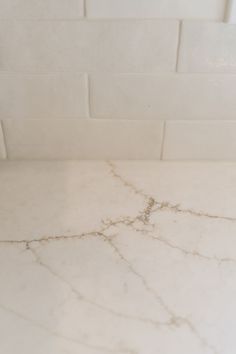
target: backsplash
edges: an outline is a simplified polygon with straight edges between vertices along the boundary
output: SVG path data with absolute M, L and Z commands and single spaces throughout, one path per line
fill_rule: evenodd
M 222 0 L 46 0 L 42 2 L 35 0 L 0 0 L 0 159 L 158 159 L 236 159 L 236 25 L 223 23 L 227 2 Z

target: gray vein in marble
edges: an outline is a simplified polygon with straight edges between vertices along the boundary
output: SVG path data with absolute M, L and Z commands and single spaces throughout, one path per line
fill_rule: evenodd
M 100 236 L 114 251 L 125 264 L 128 268 L 142 283 L 147 292 L 151 294 L 162 307 L 166 312 L 170 318 L 168 322 L 164 322 L 154 321 L 150 319 L 140 318 L 123 314 L 111 309 L 96 303 L 86 298 L 74 288 L 72 284 L 71 284 L 44 262 L 41 259 L 38 254 L 35 250 L 31 248 L 29 243 L 26 243 L 26 249 L 31 251 L 35 258 L 35 261 L 41 266 L 48 270 L 51 274 L 65 283 L 69 286 L 71 290 L 76 296 L 78 300 L 83 301 L 89 304 L 97 307 L 102 310 L 106 311 L 118 317 L 127 318 L 131 320 L 136 320 L 153 325 L 157 327 L 162 326 L 170 326 L 170 327 L 186 325 L 190 330 L 198 339 L 203 346 L 211 350 L 213 354 L 218 354 L 217 350 L 211 345 L 200 334 L 190 320 L 184 317 L 176 315 L 169 307 L 158 293 L 152 288 L 151 288 L 143 275 L 139 273 L 126 257 L 124 256 L 111 237 L 108 236 L 104 233 L 99 232 L 90 234 L 90 236 Z M 131 349 L 125 352 L 128 353 L 133 353 Z M 100 348 L 91 348 L 100 350 Z
M 173 324 L 171 322 L 167 322 L 155 321 L 151 319 L 135 316 L 125 314 L 114 310 L 114 309 L 107 307 L 89 299 L 86 297 L 80 292 L 69 282 L 64 278 L 57 272 L 54 271 L 52 267 L 48 265 L 44 260 L 43 262 L 37 251 L 28 244 L 26 247 L 33 255 L 35 259 L 36 263 L 37 263 L 45 269 L 52 275 L 68 286 L 71 291 L 76 297 L 78 300 L 86 303 L 99 309 L 99 310 L 108 312 L 111 315 L 125 319 L 142 322 L 142 323 L 151 325 L 159 328 L 161 326 L 169 326 Z M 104 234 L 105 241 L 108 241 L 108 239 Z
M 188 318 L 183 317 L 178 315 L 167 305 L 163 299 L 154 289 L 150 287 L 147 281 L 143 275 L 139 273 L 126 257 L 124 256 L 118 247 L 114 243 L 111 238 L 107 238 L 107 241 L 114 250 L 119 256 L 127 265 L 129 270 L 137 277 L 142 281 L 143 285 L 147 292 L 153 295 L 158 302 L 163 308 L 170 317 L 170 324 L 173 325 L 177 326 L 186 325 L 191 331 L 198 339 L 203 346 L 206 347 L 211 350 L 213 354 L 218 354 L 218 351 L 212 345 L 208 343 L 206 339 L 202 337 L 198 331 Z
M 189 209 L 183 209 L 178 205 L 173 205 L 168 202 L 160 202 L 156 201 L 153 197 L 145 193 L 139 189 L 130 182 L 123 178 L 117 171 L 116 167 L 114 163 L 108 160 L 108 165 L 110 168 L 110 172 L 113 177 L 117 179 L 126 187 L 130 189 L 135 193 L 143 197 L 146 201 L 147 205 L 141 214 L 134 221 L 134 223 L 137 219 L 143 221 L 144 225 L 149 223 L 151 214 L 155 211 L 154 206 L 157 205 L 157 210 L 161 210 L 166 209 L 173 211 L 177 213 L 187 213 L 199 217 L 204 217 L 217 219 L 221 219 L 229 221 L 236 221 L 236 219 L 227 217 L 223 217 L 215 215 L 205 214 L 201 212 L 197 212 Z M 217 354 L 217 350 L 212 345 L 208 343 L 206 339 L 201 336 L 193 324 L 186 318 L 184 318 L 175 314 L 158 294 L 151 288 L 149 286 L 146 280 L 142 275 L 138 273 L 130 262 L 125 258 L 116 245 L 114 245 L 113 241 L 109 238 L 109 242 L 114 249 L 127 264 L 129 268 L 135 275 L 141 279 L 146 290 L 152 293 L 170 316 L 172 321 L 175 323 L 179 323 L 181 322 L 187 325 L 192 332 L 193 332 L 203 345 L 211 349 L 214 354 Z M 128 224 L 132 226 L 132 222 Z
M 162 211 L 167 210 L 176 213 L 180 213 L 189 214 L 193 216 L 200 217 L 204 217 L 214 219 L 220 219 L 230 221 L 236 221 L 236 218 L 226 216 L 222 216 L 206 213 L 200 211 L 196 211 L 191 209 L 186 209 L 181 207 L 180 204 L 171 204 L 170 202 L 166 201 L 158 201 L 150 195 L 145 193 L 145 192 L 135 186 L 129 181 L 127 180 L 117 172 L 117 168 L 114 163 L 115 162 L 107 161 L 108 167 L 109 165 L 110 174 L 115 178 L 119 180 L 123 185 L 124 186 L 128 188 L 136 194 L 141 196 L 145 199 L 150 201 L 151 200 L 152 200 L 154 205 L 152 206 L 156 205 L 156 211 Z
M 18 318 L 27 322 L 36 327 L 41 329 L 49 334 L 69 342 L 72 342 L 86 348 L 105 353 L 124 354 L 122 353 L 129 354 L 137 354 L 134 350 L 130 349 L 120 351 L 120 350 L 113 349 L 102 346 L 94 345 L 87 343 L 72 337 L 67 336 L 57 331 L 54 331 L 48 327 L 30 318 L 19 312 L 4 305 L 0 304 L 0 308 L 4 311 L 12 314 Z
M 27 250 L 30 250 L 34 254 L 36 262 L 45 268 L 53 275 L 68 285 L 79 300 L 84 301 L 92 305 L 121 317 L 138 320 L 157 326 L 177 326 L 186 325 L 198 339 L 202 345 L 212 350 L 213 354 L 218 354 L 215 348 L 212 347 L 199 333 L 192 323 L 186 318 L 176 315 L 168 306 L 155 290 L 150 287 L 144 276 L 142 276 L 122 253 L 111 237 L 107 236 L 104 232 L 112 226 L 119 224 L 124 224 L 133 227 L 133 225 L 137 220 L 143 222 L 143 224 L 147 224 L 151 214 L 150 211 L 153 205 L 153 201 L 151 199 L 145 207 L 143 213 L 141 212 L 137 217 L 131 218 L 126 218 L 116 221 L 111 221 L 103 227 L 101 231 L 96 232 L 84 233 L 80 235 L 64 236 L 44 237 L 40 239 L 32 240 L 8 241 L 4 243 L 17 244 L 24 244 Z M 81 294 L 67 281 L 59 275 L 40 259 L 39 255 L 29 246 L 33 243 L 41 243 L 51 241 L 82 239 L 90 236 L 102 238 L 114 251 L 127 266 L 128 268 L 142 283 L 147 292 L 153 296 L 163 308 L 170 317 L 169 321 L 165 323 L 165 322 L 154 321 L 147 319 L 133 317 L 118 313 L 111 309 L 105 307 L 87 299 Z M 100 350 L 100 348 L 96 348 L 92 348 Z M 128 353 L 132 353 L 132 351 L 128 351 Z M 136 229 L 134 230 L 141 231 Z
M 22 244 L 33 254 L 37 263 L 46 269 L 55 277 L 69 286 L 72 292 L 78 299 L 116 316 L 132 320 L 139 321 L 156 326 L 179 326 L 186 325 L 201 343 L 215 354 L 217 354 L 217 350 L 204 339 L 189 319 L 175 314 L 171 308 L 166 303 L 163 299 L 154 289 L 150 287 L 145 277 L 137 271 L 133 264 L 125 257 L 115 242 L 115 237 L 108 236 L 106 231 L 110 231 L 111 227 L 115 227 L 122 225 L 132 228 L 135 231 L 146 234 L 154 240 L 162 243 L 171 248 L 183 253 L 183 254 L 193 256 L 210 261 L 215 261 L 219 263 L 226 262 L 236 262 L 234 259 L 222 258 L 222 259 L 215 256 L 207 256 L 195 251 L 189 251 L 173 244 L 169 241 L 159 236 L 153 235 L 154 227 L 150 222 L 150 218 L 154 213 L 167 210 L 171 212 L 188 214 L 197 217 L 201 217 L 214 219 L 218 219 L 226 221 L 236 221 L 236 218 L 224 216 L 213 215 L 194 210 L 181 208 L 181 205 L 174 205 L 168 202 L 160 202 L 135 186 L 124 178 L 117 172 L 117 168 L 113 162 L 107 162 L 111 175 L 121 183 L 122 185 L 143 198 L 145 205 L 143 210 L 133 217 L 124 216 L 116 220 L 103 220 L 100 230 L 83 233 L 79 235 L 65 235 L 45 236 L 40 238 L 28 240 L 1 240 L 0 243 L 13 245 Z M 76 239 L 81 240 L 87 237 L 96 237 L 100 238 L 110 246 L 113 250 L 126 265 L 130 272 L 136 276 L 142 283 L 147 292 L 152 295 L 155 299 L 163 308 L 170 317 L 169 322 L 162 322 L 156 321 L 146 318 L 141 318 L 124 314 L 107 307 L 99 304 L 91 300 L 86 298 L 79 292 L 68 281 L 58 274 L 47 264 L 43 262 L 35 249 L 30 246 L 34 244 L 42 244 L 45 242 L 67 241 Z M 112 349 L 94 346 L 86 343 L 82 343 L 72 338 L 68 338 L 49 329 L 40 324 L 34 322 L 23 315 L 18 314 L 9 308 L 8 310 L 22 318 L 48 331 L 52 334 L 88 347 L 97 350 L 112 353 L 118 352 Z M 136 353 L 129 349 L 125 353 L 132 354 Z
M 182 253 L 187 256 L 191 256 L 199 258 L 204 260 L 216 262 L 220 265 L 220 264 L 225 263 L 236 263 L 236 259 L 230 258 L 220 258 L 216 256 L 210 256 L 204 255 L 201 253 L 195 250 L 193 251 L 187 250 L 179 246 L 173 244 L 169 241 L 159 236 L 154 236 L 149 234 L 148 236 L 152 238 L 152 239 L 164 244 L 165 245 L 170 248 L 178 251 Z

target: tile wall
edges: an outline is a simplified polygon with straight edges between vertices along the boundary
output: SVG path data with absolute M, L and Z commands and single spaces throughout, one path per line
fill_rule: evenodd
M 160 159 L 172 160 L 191 159 L 236 159 L 236 25 L 223 23 L 227 0 L 43 0 L 0 0 L 0 159 Z

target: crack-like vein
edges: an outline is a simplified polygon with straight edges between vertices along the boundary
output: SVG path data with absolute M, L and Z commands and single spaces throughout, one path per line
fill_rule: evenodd
M 124 186 L 133 191 L 133 193 L 134 193 L 141 196 L 146 199 L 149 199 L 150 197 L 150 196 L 140 189 L 139 189 L 130 182 L 123 178 L 117 171 L 117 169 L 113 161 L 108 160 L 107 162 L 106 160 L 108 167 L 109 165 L 109 170 L 111 175 L 115 178 L 119 180 L 123 186 Z
M 44 236 L 40 238 L 32 239 L 28 240 L 24 239 L 18 240 L 0 240 L 0 244 L 8 244 L 12 245 L 17 244 L 21 245 L 22 244 L 29 248 L 33 244 L 42 244 L 46 242 L 68 241 L 77 240 L 83 239 L 89 237 L 106 237 L 105 232 L 111 228 L 121 226 L 121 225 L 129 227 L 136 232 L 144 234 L 148 234 L 149 237 L 155 240 L 164 244 L 170 248 L 177 250 L 187 256 L 191 256 L 196 257 L 200 259 L 217 262 L 218 264 L 227 263 L 236 263 L 236 259 L 228 257 L 209 256 L 205 255 L 200 252 L 195 250 L 191 251 L 179 246 L 174 244 L 168 240 L 162 237 L 157 235 L 152 235 L 155 228 L 155 224 L 152 224 L 150 221 L 151 216 L 159 210 L 169 209 L 172 208 L 176 212 L 183 212 L 178 206 L 171 206 L 167 203 L 163 203 L 162 205 L 158 205 L 154 198 L 150 197 L 145 201 L 145 207 L 134 217 L 128 216 L 121 217 L 117 219 L 110 219 L 102 220 L 102 225 L 100 229 L 75 235 L 64 235 Z
M 218 264 L 227 263 L 236 263 L 236 259 L 227 257 L 221 258 L 222 257 L 212 256 L 208 256 L 203 254 L 198 251 L 195 250 L 193 251 L 188 250 L 182 247 L 176 245 L 172 243 L 168 240 L 160 236 L 154 235 L 156 236 L 154 236 L 149 233 L 148 236 L 155 240 L 165 245 L 170 248 L 178 251 L 187 256 L 191 256 L 199 258 L 204 260 L 217 262 Z
M 143 210 L 140 211 L 137 215 L 133 217 L 129 216 L 125 216 L 115 219 L 108 219 L 101 221 L 104 226 L 104 231 L 108 230 L 112 227 L 116 227 L 121 225 L 129 227 L 138 232 L 141 232 L 145 233 L 150 231 L 150 228 L 153 229 L 155 225 L 150 223 L 150 218 L 154 211 L 155 201 L 151 198 L 147 200 L 146 205 L 145 205 Z
M 26 245 L 27 247 L 33 244 L 49 242 L 65 241 L 73 240 L 77 240 L 92 236 L 96 237 L 103 236 L 105 232 L 109 230 L 113 226 L 117 226 L 121 225 L 132 226 L 134 227 L 135 222 L 141 222 L 142 225 L 147 226 L 150 222 L 150 218 L 151 214 L 155 211 L 154 208 L 156 204 L 153 198 L 148 198 L 144 209 L 139 212 L 138 215 L 133 217 L 125 216 L 118 219 L 110 219 L 102 220 L 100 229 L 87 232 L 84 232 L 80 234 L 68 235 L 54 235 L 44 236 L 39 238 L 14 240 L 0 240 L 0 244 Z M 148 231 L 142 228 L 137 228 L 136 231 L 141 231 L 145 232 Z
M 145 224 L 149 224 L 150 222 L 150 218 L 153 212 L 154 212 L 154 208 L 156 204 L 155 199 L 151 197 L 149 198 L 148 198 L 146 207 L 144 209 L 141 213 L 140 217 L 139 215 L 139 220 L 140 220 Z
M 212 219 L 217 219 L 227 221 L 235 222 L 236 220 L 236 218 L 232 217 L 225 216 L 221 216 L 214 214 L 207 213 L 190 209 L 183 208 L 179 205 L 181 204 L 172 204 L 169 202 L 157 202 L 156 200 L 157 207 L 155 211 L 169 211 L 173 213 L 180 214 L 187 214 L 191 215 L 195 217 L 200 217 Z
M 151 294 L 166 312 L 169 316 L 169 321 L 165 323 L 158 322 L 147 319 L 130 316 L 125 315 L 87 299 L 81 294 L 65 279 L 59 275 L 50 267 L 42 261 L 37 253 L 34 254 L 38 263 L 49 271 L 55 276 L 69 286 L 72 291 L 81 301 L 85 301 L 99 308 L 114 314 L 114 315 L 149 323 L 157 326 L 161 325 L 174 326 L 186 325 L 202 344 L 210 349 L 215 354 L 217 354 L 217 350 L 206 341 L 199 333 L 192 323 L 186 318 L 176 315 L 157 292 L 150 286 L 144 276 L 140 274 L 127 258 L 123 254 L 114 241 L 112 237 L 108 236 L 105 232 L 110 230 L 112 226 L 124 225 L 133 228 L 136 232 L 149 233 L 155 227 L 150 222 L 151 216 L 155 213 L 163 211 L 167 211 L 179 214 L 179 213 L 188 214 L 197 217 L 201 217 L 213 219 L 218 219 L 228 221 L 236 221 L 236 218 L 224 216 L 215 215 L 189 209 L 184 209 L 179 205 L 164 201 L 162 202 L 158 201 L 153 197 L 140 189 L 124 178 L 117 172 L 117 168 L 113 162 L 108 161 L 109 170 L 112 176 L 118 180 L 125 187 L 132 191 L 133 193 L 142 197 L 145 203 L 143 210 L 133 217 L 127 216 L 122 217 L 116 220 L 106 220 L 102 222 L 102 226 L 99 230 L 75 235 L 63 235 L 47 236 L 36 239 L 26 240 L 2 240 L 0 243 L 13 244 L 23 244 L 29 250 L 35 252 L 31 246 L 35 243 L 40 243 L 56 241 L 82 239 L 91 236 L 102 238 L 114 251 L 126 265 L 128 268 L 142 283 L 147 292 Z M 220 263 L 225 262 L 235 262 L 235 260 L 226 258 L 221 259 L 215 256 L 209 257 L 195 251 L 191 252 L 173 244 L 167 240 L 157 236 L 150 236 L 167 246 L 177 250 L 187 255 L 195 256 L 204 259 L 216 261 Z M 104 351 L 113 352 L 112 350 L 105 348 Z M 100 348 L 94 348 L 92 349 L 104 350 Z M 127 351 L 128 354 L 133 351 Z
M 100 232 L 93 232 L 70 236 L 58 236 L 39 239 L 34 240 L 10 241 L 10 243 L 23 243 L 27 250 L 33 251 L 37 262 L 48 270 L 52 274 L 68 285 L 80 301 L 85 301 L 99 308 L 113 313 L 117 315 L 117 312 L 95 303 L 87 299 L 75 289 L 73 288 L 71 284 L 58 274 L 40 259 L 39 255 L 32 249 L 31 244 L 35 242 L 57 241 L 62 239 L 64 240 L 81 239 L 90 236 L 97 236 L 103 239 L 114 251 L 125 264 L 128 268 L 142 283 L 147 292 L 151 294 L 166 312 L 169 316 L 169 321 L 163 322 L 154 321 L 147 319 L 138 319 L 140 320 L 156 326 L 177 326 L 186 325 L 196 336 L 201 343 L 201 344 L 210 349 L 214 354 L 218 354 L 216 349 L 207 342 L 205 338 L 202 337 L 190 321 L 186 318 L 176 315 L 164 301 L 160 295 L 150 286 L 144 276 L 138 272 L 128 259 L 124 256 L 111 237 L 107 236 L 104 232 L 98 231 Z M 71 338 L 69 338 L 55 332 L 51 333 L 65 339 L 69 340 L 96 350 L 113 353 L 115 351 L 106 348 L 96 347 Z M 140 218 L 141 213 L 133 219 L 131 218 L 124 224 L 132 227 L 136 220 L 141 220 L 145 225 L 145 218 Z M 103 230 L 108 230 L 111 225 L 116 225 L 115 221 L 104 226 Z M 144 210 L 150 210 L 147 204 Z M 127 350 L 127 354 L 133 352 Z M 118 220 L 118 224 L 122 221 Z
M 111 246 L 114 251 L 127 266 L 128 268 L 134 275 L 140 279 L 143 285 L 147 292 L 154 296 L 154 297 L 170 317 L 169 321 L 169 325 L 176 326 L 186 325 L 190 330 L 196 337 L 204 347 L 206 347 L 211 350 L 213 354 L 218 354 L 217 349 L 212 345 L 208 343 L 208 342 L 199 332 L 189 319 L 178 315 L 169 307 L 163 299 L 148 283 L 144 276 L 137 271 L 133 265 L 123 254 L 119 248 L 114 242 L 111 238 L 105 236 L 105 241 Z
M 0 304 L 0 308 L 4 311 L 12 314 L 18 318 L 27 322 L 33 326 L 39 328 L 44 331 L 57 338 L 65 340 L 69 342 L 77 344 L 83 347 L 104 353 L 113 353 L 122 354 L 125 352 L 123 351 L 118 350 L 98 345 L 94 345 L 83 341 L 73 337 L 71 337 L 52 329 L 47 326 L 11 308 L 2 304 Z M 129 354 L 133 351 L 132 350 L 128 350 L 124 353 Z
M 36 263 L 43 267 L 45 269 L 52 275 L 63 283 L 67 285 L 71 291 L 75 296 L 78 300 L 88 304 L 108 313 L 111 315 L 124 319 L 126 319 L 151 325 L 157 328 L 161 326 L 168 326 L 172 324 L 168 321 L 159 321 L 144 317 L 129 315 L 115 310 L 109 307 L 100 304 L 86 297 L 80 292 L 67 280 L 63 277 L 57 272 L 55 272 L 53 268 L 43 261 L 36 250 L 29 245 L 27 245 L 27 249 L 32 253 L 35 259 Z M 105 236 L 106 235 L 103 235 L 103 240 Z
M 105 240 L 119 257 L 126 265 L 131 272 L 133 274 L 137 277 L 138 277 L 141 282 L 148 293 L 150 293 L 158 302 L 166 312 L 171 318 L 174 317 L 172 312 L 171 311 L 160 296 L 150 287 L 144 277 L 139 273 L 136 270 L 133 266 L 128 260 L 121 252 L 120 250 L 116 245 L 111 238 L 105 236 Z M 168 323 L 173 323 L 173 321 L 171 321 Z
M 126 265 L 131 272 L 140 280 L 147 292 L 154 296 L 155 300 L 159 303 L 169 316 L 169 320 L 165 322 L 157 321 L 152 320 L 147 318 L 141 318 L 120 313 L 112 309 L 106 307 L 86 298 L 80 293 L 65 279 L 60 275 L 55 272 L 50 266 L 42 261 L 37 252 L 31 246 L 31 242 L 26 241 L 22 241 L 25 245 L 26 249 L 30 250 L 34 255 L 37 263 L 48 270 L 51 274 L 59 279 L 68 285 L 71 290 L 76 296 L 78 300 L 83 301 L 87 303 L 117 316 L 150 324 L 156 327 L 163 326 L 168 326 L 172 327 L 176 326 L 187 325 L 190 330 L 195 334 L 202 344 L 212 350 L 213 354 L 217 354 L 217 352 L 199 333 L 193 325 L 189 320 L 183 317 L 176 315 L 169 307 L 164 301 L 160 295 L 151 287 L 149 285 L 147 281 L 135 268 L 130 262 L 122 253 L 115 243 L 114 243 L 113 239 L 100 231 L 98 232 L 94 232 L 83 234 L 78 236 L 74 235 L 73 238 L 69 237 L 70 240 L 76 238 L 81 239 L 86 236 L 98 236 L 104 240 L 114 251 L 119 257 Z M 57 237 L 49 239 L 51 240 L 68 239 L 64 235 L 62 238 L 57 236 Z M 130 219 L 128 224 L 132 225 L 132 223 L 136 221 L 136 219 L 140 220 L 140 218 L 138 217 L 133 219 L 135 220 Z M 44 241 L 48 241 L 48 238 L 43 238 L 43 242 Z M 146 206 L 144 210 L 149 209 Z M 100 348 L 92 348 L 96 349 L 100 350 Z M 42 240 L 35 240 L 41 242 Z M 106 226 L 106 229 L 110 227 Z M 145 223 L 145 220 L 142 221 Z
M 55 241 L 53 242 L 64 240 L 69 240 L 82 239 L 91 236 L 99 236 L 100 232 L 104 231 L 103 230 L 103 229 L 100 231 L 93 231 L 79 234 L 75 235 L 60 235 L 48 236 L 44 236 L 40 238 L 31 239 L 27 240 L 28 239 L 12 240 L 0 240 L 0 244 L 11 244 L 26 245 L 27 247 L 32 244 L 37 243 L 42 243 L 46 242 Z
M 105 224 L 109 227 L 114 226 L 120 225 L 124 225 L 130 228 L 136 232 L 148 235 L 148 237 L 165 245 L 170 248 L 178 251 L 187 256 L 192 256 L 204 260 L 216 262 L 220 265 L 224 263 L 236 263 L 236 259 L 228 257 L 210 256 L 205 255 L 200 252 L 195 250 L 191 251 L 179 246 L 160 236 L 156 234 L 154 235 L 153 233 L 155 226 L 154 224 L 150 224 L 145 217 L 145 212 L 144 214 L 140 213 L 137 217 L 132 218 L 128 217 L 115 220 L 107 220 Z M 150 226 L 150 228 L 141 227 L 137 227 L 135 223 L 139 221 L 141 222 L 146 226 Z M 152 213 L 154 212 L 156 211 L 152 211 Z
M 142 197 L 146 200 L 153 200 L 153 204 L 157 206 L 155 210 L 152 211 L 169 211 L 175 213 L 179 213 L 188 214 L 197 217 L 203 217 L 213 219 L 218 219 L 222 220 L 235 222 L 236 218 L 234 217 L 222 216 L 214 214 L 207 213 L 191 209 L 183 208 L 178 204 L 173 204 L 167 201 L 159 201 L 149 194 L 144 192 L 143 190 L 138 188 L 132 183 L 125 178 L 117 171 L 117 167 L 114 162 L 110 161 L 106 161 L 111 175 L 118 180 L 119 180 L 122 185 L 132 191 L 133 193 Z

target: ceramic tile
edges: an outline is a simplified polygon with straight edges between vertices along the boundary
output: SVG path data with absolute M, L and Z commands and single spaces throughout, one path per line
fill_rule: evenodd
M 66 71 L 73 72 L 94 71 L 99 72 L 103 71 L 114 72 L 150 72 L 175 71 L 179 26 L 178 21 L 169 20 L 163 21 L 153 20 L 117 21 L 102 21 L 30 21 L 10 22 L 4 21 L 0 22 L 0 33 L 2 33 L 1 46 L 1 69 L 7 71 Z
M 0 238 L 0 336 L 1 350 L 7 354 L 16 354 L 20 352 L 40 354 L 51 353 L 77 353 L 94 354 L 98 353 L 137 354 L 155 353 L 182 354 L 233 354 L 236 346 L 234 329 L 235 325 L 236 263 L 235 242 L 236 220 L 235 213 L 236 179 L 236 165 L 232 163 L 174 163 L 140 162 L 68 162 L 10 162 L 0 163 L 0 219 L 1 223 Z
M 235 24 L 236 22 L 236 4 L 234 0 L 228 0 L 226 8 L 225 21 L 227 21 L 229 23 Z
M 236 73 L 236 27 L 228 24 L 208 22 L 191 22 L 185 21 L 183 24 L 182 29 L 179 64 L 179 72 L 196 72 L 229 73 Z
M 194 122 L 183 121 L 175 122 L 168 122 L 166 128 L 164 150 L 164 159 L 182 159 L 193 160 L 197 159 L 199 160 L 203 159 L 216 160 L 236 160 L 236 143 L 235 139 L 236 129 L 236 122 L 230 121 L 192 121 Z
M 46 0 L 42 1 L 34 0 L 1 0 L 1 6 L 0 19 L 61 19 L 65 18 L 70 19 L 78 18 L 83 16 L 83 0 L 70 0 L 69 2 L 66 0 Z
M 146 17 L 176 18 L 201 18 L 206 19 L 223 20 L 225 5 L 225 0 L 200 0 L 196 1 L 182 0 L 130 0 L 87 0 L 87 8 L 88 16 L 104 18 L 105 17 L 119 17 L 123 18 L 126 17 L 132 18 L 133 17 Z
M 87 80 L 85 75 L 76 73 L 72 74 L 59 73 L 43 74 L 30 74 L 10 73 L 6 74 L 0 73 L 0 115 L 1 119 L 12 118 L 18 118 L 19 117 L 33 119 L 37 118 L 48 119 L 68 117 L 71 118 L 86 117 L 88 113 L 87 86 Z
M 108 75 L 97 74 L 91 76 L 91 104 L 93 116 L 99 118 L 128 118 L 143 119 L 148 118 L 165 120 L 166 119 L 174 120 L 189 119 L 229 119 L 235 120 L 236 102 L 236 75 L 203 74 L 189 74 L 133 75 L 124 74 Z
M 119 120 L 115 121 L 103 120 L 78 120 L 74 119 L 56 120 L 17 120 L 4 120 L 4 125 L 8 150 L 9 159 L 105 159 L 109 158 L 118 159 L 160 159 L 161 151 L 163 127 L 163 123 L 158 121 L 125 121 Z

